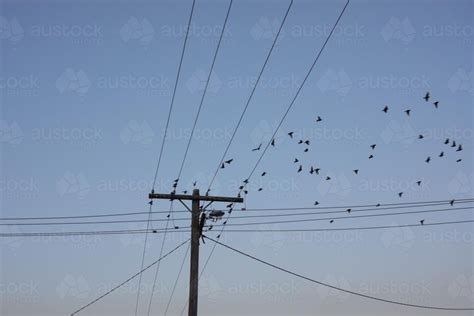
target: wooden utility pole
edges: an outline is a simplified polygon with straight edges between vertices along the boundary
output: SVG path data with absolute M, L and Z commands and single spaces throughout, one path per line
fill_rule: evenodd
M 198 292 L 199 270 L 199 240 L 201 236 L 200 221 L 201 214 L 204 210 L 200 210 L 200 201 L 207 201 L 211 203 L 216 202 L 239 203 L 243 203 L 243 198 L 238 197 L 204 196 L 200 196 L 199 189 L 194 189 L 192 195 L 184 195 L 172 193 L 168 194 L 152 193 L 148 194 L 150 199 L 157 199 L 178 200 L 192 213 L 191 224 L 191 246 L 190 269 L 189 292 L 189 301 L 188 316 L 197 316 L 198 310 Z M 192 200 L 192 208 L 190 209 L 182 200 Z

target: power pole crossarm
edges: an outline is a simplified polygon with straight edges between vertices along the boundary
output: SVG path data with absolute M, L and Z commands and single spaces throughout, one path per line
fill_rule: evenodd
M 189 303 L 188 316 L 197 316 L 198 308 L 198 292 L 199 270 L 199 242 L 202 232 L 202 228 L 205 224 L 206 214 L 200 215 L 204 211 L 200 209 L 200 201 L 236 203 L 243 203 L 243 198 L 237 197 L 209 196 L 207 195 L 201 196 L 198 189 L 194 189 L 192 195 L 185 195 L 172 193 L 168 194 L 154 193 L 149 193 L 149 199 L 180 200 L 185 205 L 181 200 L 188 200 L 192 201 L 192 206 L 191 211 L 192 215 L 191 224 L 191 247 L 189 291 Z
M 197 197 L 193 195 L 174 194 L 174 193 L 167 194 L 155 193 L 150 193 L 149 195 L 149 199 L 156 199 L 179 200 L 193 200 L 197 199 L 201 201 L 227 202 L 232 203 L 242 203 L 244 198 L 234 197 L 212 196 L 202 196 L 198 195 Z

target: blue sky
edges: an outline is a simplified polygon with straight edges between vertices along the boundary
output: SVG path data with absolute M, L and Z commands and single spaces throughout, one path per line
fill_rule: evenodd
M 147 197 L 152 183 L 191 3 L 187 1 L 74 1 L 62 2 L 2 1 L 1 8 L 1 127 L 1 216 L 67 216 L 147 210 Z M 258 169 L 251 188 L 264 187 L 263 192 L 250 192 L 245 207 L 310 207 L 316 199 L 323 205 L 371 204 L 399 202 L 398 192 L 405 192 L 403 201 L 445 200 L 473 197 L 473 51 L 474 33 L 472 1 L 351 1 L 344 17 L 278 134 L 276 149 L 270 148 Z M 223 241 L 281 265 L 323 281 L 374 295 L 415 303 L 455 306 L 474 306 L 473 225 L 463 225 L 381 231 L 316 234 L 258 233 L 222 235 Z M 138 270 L 144 236 L 1 239 L 1 311 L 7 315 L 66 315 Z M 246 101 L 289 2 L 285 1 L 235 1 L 180 182 L 183 190 L 197 180 L 201 191 L 205 191 Z M 295 1 L 279 40 L 228 155 L 235 162 L 219 173 L 212 189 L 214 194 L 233 195 L 259 157 L 250 149 L 268 141 L 344 4 L 340 1 Z M 207 315 L 311 315 L 316 310 L 324 315 L 424 315 L 428 313 L 368 302 L 316 287 L 218 248 L 201 283 L 200 313 Z M 158 175 L 157 190 L 168 192 L 179 169 L 227 9 L 228 1 L 197 0 L 162 164 Z M 131 315 L 134 310 L 136 283 L 86 310 L 83 315 Z M 159 314 L 164 309 L 185 249 L 180 250 L 161 265 L 154 311 Z M 340 227 L 417 223 L 421 219 L 416 215 L 346 221 Z M 179 315 L 186 298 L 186 273 L 182 276 L 169 315 Z M 426 215 L 426 221 L 472 219 L 471 211 Z M 295 156 L 305 164 L 322 167 L 321 177 L 296 173 Z M 290 131 L 313 142 L 307 154 L 285 135 Z M 161 236 L 151 236 L 146 262 L 158 257 Z M 325 228 L 329 224 L 316 222 L 303 225 L 260 226 L 256 228 Z M 443 146 L 445 138 L 454 139 L 465 147 L 461 156 Z M 144 273 L 143 307 L 147 301 L 155 272 Z M 138 225 L 88 226 L 89 230 L 143 228 Z M 187 236 L 174 233 L 165 245 L 168 251 Z M 441 104 L 438 110 L 421 99 L 427 91 Z M 29 227 L 2 227 L 2 232 L 27 232 Z M 378 144 L 374 160 L 367 160 L 372 143 Z M 169 203 L 156 203 L 155 210 L 168 210 Z M 211 245 L 202 246 L 202 261 L 208 255 Z M 388 115 L 380 112 L 384 105 L 391 107 Z M 410 119 L 402 112 L 408 108 L 413 109 Z M 330 185 L 323 179 L 327 174 L 334 178 Z M 431 164 L 423 163 L 427 156 L 434 158 Z M 426 135 L 423 141 L 416 140 L 418 134 Z M 32 227 L 36 231 L 56 228 Z M 444 149 L 445 159 L 436 158 Z M 324 122 L 315 124 L 318 114 Z M 361 169 L 357 177 L 351 171 Z

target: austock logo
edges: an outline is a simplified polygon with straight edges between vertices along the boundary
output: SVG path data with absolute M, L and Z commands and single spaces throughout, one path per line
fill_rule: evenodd
M 454 93 L 459 92 L 467 92 L 471 94 L 472 95 L 474 95 L 474 71 L 467 72 L 467 71 L 461 68 L 459 68 L 448 81 L 448 86 L 450 90 Z
M 91 289 L 86 279 L 82 276 L 75 276 L 68 274 L 64 278 L 58 285 L 56 288 L 56 292 L 59 298 L 64 299 L 70 297 L 78 299 L 85 299 L 89 297 Z
M 385 248 L 399 248 L 403 250 L 407 250 L 411 248 L 415 242 L 416 236 L 413 231 L 413 230 L 408 227 L 396 227 L 399 225 L 396 223 L 394 223 L 390 226 L 394 226 L 393 228 L 387 229 L 382 233 L 381 238 L 382 243 Z
M 259 19 L 250 30 L 250 33 L 253 39 L 258 40 L 264 40 L 273 39 L 276 35 L 280 26 L 281 22 L 275 18 L 273 19 L 266 17 L 261 16 Z M 284 35 L 284 34 L 280 34 L 281 39 Z M 283 33 L 283 29 L 282 32 Z
M 351 90 L 353 85 L 352 81 L 346 72 L 342 69 L 337 71 L 332 69 L 328 69 L 324 75 L 318 80 L 317 85 L 319 89 L 323 92 L 336 92 L 339 96 L 343 97 L 347 95 Z
M 60 196 L 75 196 L 80 199 L 84 199 L 89 193 L 91 188 L 85 176 L 81 173 L 77 174 L 73 174 L 72 172 L 68 171 L 56 182 L 56 189 Z
M 141 45 L 148 45 L 153 40 L 155 32 L 153 25 L 145 18 L 139 19 L 133 16 L 123 25 L 120 31 L 120 36 L 124 42 L 134 41 L 138 41 Z
M 68 93 L 75 93 L 80 96 L 84 96 L 88 91 L 91 85 L 91 83 L 88 77 L 84 71 L 80 70 L 76 71 L 68 67 L 59 77 L 56 81 L 56 87 L 61 94 Z
M 135 120 L 131 120 L 121 131 L 120 134 L 120 138 L 124 144 L 137 143 L 144 145 L 148 145 L 152 144 L 154 136 L 155 136 L 154 132 L 146 121 L 139 122 Z
M 395 41 L 399 41 L 405 44 L 409 44 L 415 38 L 416 32 L 409 19 L 408 18 L 400 19 L 393 16 L 385 25 L 382 30 L 381 34 L 383 38 L 386 42 Z
M 3 40 L 7 40 L 11 42 L 16 43 L 22 40 L 24 36 L 24 31 L 22 27 L 16 18 L 13 18 L 9 20 L 6 17 L 0 16 L 0 39 Z
M 463 275 L 459 275 L 451 283 L 448 287 L 448 291 L 451 297 L 456 298 L 465 298 L 473 302 L 474 302 L 474 275 L 469 276 Z
M 199 92 L 203 92 L 206 86 L 206 83 L 210 73 L 199 68 L 200 69 L 196 69 L 189 79 L 186 82 L 186 86 L 191 93 L 194 94 Z M 209 81 L 206 92 L 216 95 L 222 86 L 222 82 L 217 74 L 213 71 L 210 76 Z
M 12 122 L 10 123 L 4 120 L 0 120 L 0 143 L 3 143 L 13 145 L 17 145 L 21 143 L 23 139 L 23 133 L 20 127 L 17 122 Z

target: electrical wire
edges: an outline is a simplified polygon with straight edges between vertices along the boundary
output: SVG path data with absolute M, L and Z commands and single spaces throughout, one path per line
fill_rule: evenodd
M 463 308 L 445 307 L 441 307 L 424 305 L 420 305 L 412 304 L 386 299 L 376 297 L 352 291 L 335 286 L 310 278 L 298 273 L 289 270 L 275 265 L 267 261 L 263 260 L 220 242 L 207 236 L 202 236 L 205 238 L 217 244 L 235 252 L 253 260 L 257 261 L 265 265 L 289 274 L 297 277 L 317 284 L 338 291 L 347 293 L 352 295 L 361 297 L 366 299 L 375 300 L 381 302 L 409 307 L 415 308 L 436 310 L 453 311 L 470 311 L 474 310 L 474 307 Z
M 102 299 L 118 289 L 124 285 L 131 281 L 138 276 L 141 275 L 147 270 L 158 263 L 159 262 L 167 257 L 180 248 L 185 244 L 189 242 L 190 238 L 177 246 L 169 252 L 152 263 L 146 267 L 142 269 L 137 273 L 133 275 L 123 282 L 113 288 L 107 292 L 82 307 L 71 313 L 71 316 L 73 316 L 84 310 Z

